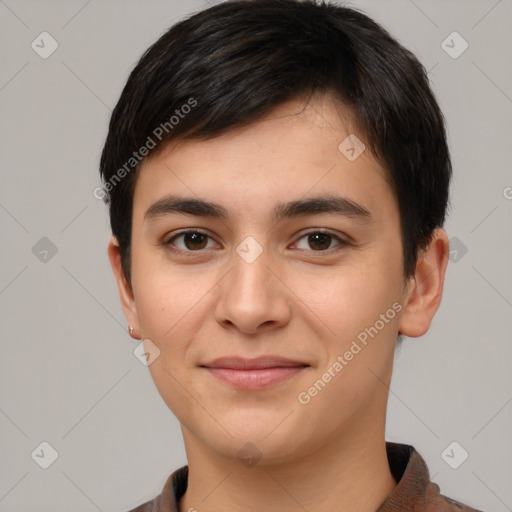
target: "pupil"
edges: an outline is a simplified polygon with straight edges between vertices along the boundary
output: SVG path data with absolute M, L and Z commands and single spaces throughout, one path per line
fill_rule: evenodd
M 309 235 L 309 240 L 310 246 L 314 249 L 313 245 L 320 245 L 319 249 L 325 249 L 329 247 L 330 243 L 330 235 L 322 233 L 317 233 L 315 234 Z
M 189 233 L 185 234 L 185 245 L 186 245 L 188 249 L 202 249 L 205 245 L 206 235 L 205 235 L 201 233 Z M 196 247 L 198 243 L 200 247 Z M 187 243 L 188 240 L 191 243 Z M 200 242 L 202 241 L 203 243 Z

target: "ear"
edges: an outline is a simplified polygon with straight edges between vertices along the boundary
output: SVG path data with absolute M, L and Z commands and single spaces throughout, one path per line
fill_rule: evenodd
M 112 236 L 108 244 L 108 255 L 117 285 L 121 304 L 124 315 L 129 325 L 133 327 L 135 333 L 140 333 L 140 328 L 138 316 L 132 288 L 124 274 L 121 263 L 121 253 L 118 241 L 116 237 Z
M 427 248 L 419 252 L 415 273 L 410 279 L 404 301 L 404 309 L 400 318 L 399 331 L 407 337 L 418 337 L 424 335 L 430 327 L 431 322 L 441 303 L 444 283 L 444 279 L 449 257 L 449 243 L 447 234 L 443 229 L 438 228 L 434 231 L 432 239 Z

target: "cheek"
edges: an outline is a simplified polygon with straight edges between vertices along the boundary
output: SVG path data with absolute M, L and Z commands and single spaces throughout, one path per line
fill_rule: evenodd
M 211 317 L 215 301 L 214 296 L 219 276 L 216 272 L 209 271 L 194 265 L 185 266 L 180 269 L 172 265 L 163 257 L 147 254 L 138 260 L 134 257 L 133 278 L 137 311 L 142 336 L 151 340 L 160 350 L 161 355 L 160 362 L 171 371 L 180 373 L 193 366 L 196 355 L 194 342 L 204 325 L 206 320 Z
M 136 292 L 136 305 L 143 338 L 151 340 L 159 349 L 159 355 L 148 367 L 155 385 L 160 395 L 169 408 L 183 424 L 188 424 L 197 411 L 190 407 L 190 396 L 186 390 L 192 389 L 188 381 L 189 359 L 189 348 L 202 322 L 206 300 L 205 294 L 209 288 L 206 283 L 184 278 L 164 267 L 159 267 L 153 262 L 152 267 L 146 266 L 146 270 L 134 274 L 134 288 Z
M 133 244 L 132 263 L 132 279 L 136 306 L 142 334 L 146 337 L 159 344 L 176 331 L 176 326 L 198 300 L 197 295 L 197 286 L 192 286 L 191 280 L 176 272 L 166 259 L 165 252 L 159 247 L 151 247 L 147 244 Z M 133 239 L 140 238 L 140 234 L 134 232 Z
M 201 311 L 201 299 L 206 293 L 198 282 L 184 281 L 156 273 L 146 277 L 137 289 L 136 302 L 139 321 L 143 335 L 155 341 L 158 345 L 165 346 L 179 334 L 180 339 L 185 338 L 189 326 Z
M 312 275 L 297 272 L 293 275 L 289 275 L 288 283 L 298 299 L 294 301 L 297 308 L 303 310 L 300 314 L 309 319 L 312 324 L 316 324 L 315 331 L 319 337 L 325 336 L 330 339 L 335 340 L 337 345 L 342 345 L 350 340 L 366 327 L 373 325 L 392 305 L 399 297 L 394 275 L 391 270 L 369 262 L 368 257 L 363 265 L 354 264 L 340 267 Z
M 139 321 L 141 325 L 141 330 L 145 337 L 157 340 L 162 340 L 168 331 L 172 329 L 173 325 L 178 321 L 181 309 L 186 306 L 187 300 L 180 293 L 179 287 L 171 286 L 167 279 L 160 274 L 147 272 L 144 276 L 134 276 L 134 283 L 135 299 Z

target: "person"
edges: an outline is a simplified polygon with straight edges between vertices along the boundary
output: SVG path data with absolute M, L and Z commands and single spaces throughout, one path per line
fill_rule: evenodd
M 109 207 L 112 232 L 108 252 L 131 337 L 141 341 L 144 358 L 161 397 L 180 422 L 188 465 L 173 471 L 159 495 L 131 512 L 254 511 L 468 511 L 475 510 L 442 495 L 438 486 L 431 482 L 427 466 L 413 446 L 385 441 L 385 419 L 395 348 L 402 338 L 425 335 L 441 301 L 450 249 L 444 226 L 452 171 L 442 115 L 420 61 L 367 15 L 350 8 L 315 0 L 236 0 L 217 4 L 175 24 L 146 51 L 131 73 L 112 115 L 100 163 L 104 197 Z

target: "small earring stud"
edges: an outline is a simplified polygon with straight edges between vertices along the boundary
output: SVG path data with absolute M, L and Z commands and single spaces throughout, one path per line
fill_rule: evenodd
M 129 327 L 128 330 L 130 336 L 133 337 L 134 329 L 131 325 L 127 326 Z

